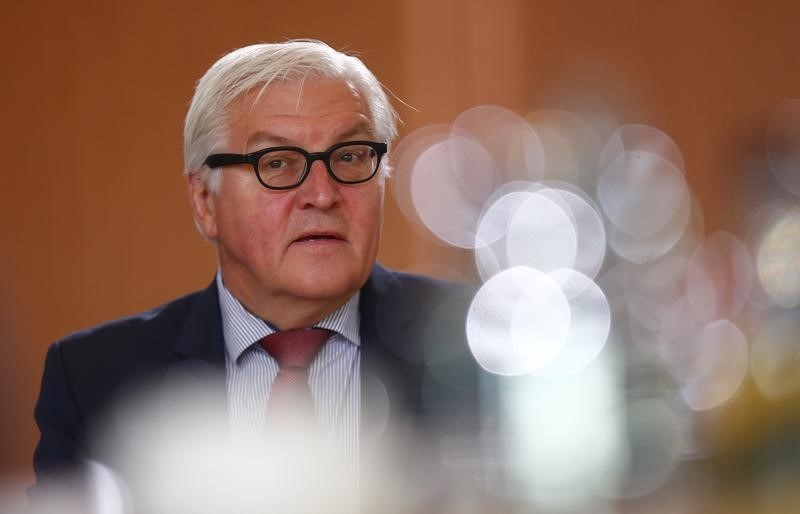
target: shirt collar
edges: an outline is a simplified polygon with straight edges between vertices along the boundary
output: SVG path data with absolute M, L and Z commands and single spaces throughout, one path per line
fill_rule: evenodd
M 258 340 L 277 331 L 273 326 L 249 312 L 233 294 L 225 287 L 220 269 L 216 276 L 226 353 L 233 362 L 237 362 L 241 355 Z M 360 293 L 357 293 L 335 311 L 318 322 L 313 324 L 314 327 L 329 329 L 341 335 L 350 343 L 360 346 L 359 323 L 359 301 Z

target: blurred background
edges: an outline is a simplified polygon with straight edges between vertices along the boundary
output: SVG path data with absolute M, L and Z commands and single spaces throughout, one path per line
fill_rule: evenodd
M 800 507 L 800 334 L 798 327 L 800 232 L 800 61 L 800 3 L 788 1 L 562 2 L 523 0 L 461 0 L 232 2 L 77 1 L 32 0 L 5 9 L 2 35 L 3 173 L 0 220 L 0 480 L 13 485 L 32 481 L 31 457 L 38 435 L 32 416 L 47 346 L 63 335 L 115 317 L 140 311 L 208 285 L 215 271 L 214 251 L 194 229 L 182 174 L 182 121 L 196 81 L 221 54 L 250 43 L 312 37 L 359 55 L 396 98 L 394 103 L 403 120 L 399 147 L 407 157 L 415 137 L 442 133 L 442 123 L 466 129 L 514 113 L 534 127 L 539 152 L 550 147 L 540 127 L 571 119 L 572 137 L 563 136 L 575 173 L 548 168 L 534 177 L 567 181 L 586 193 L 606 227 L 609 248 L 591 274 L 605 293 L 611 311 L 610 345 L 626 356 L 610 367 L 618 384 L 607 398 L 626 407 L 627 433 L 640 438 L 628 447 L 628 462 L 639 462 L 632 448 L 642 448 L 642 486 L 608 499 L 611 512 L 796 512 Z M 648 284 L 650 310 L 663 298 L 663 258 L 685 258 L 675 287 L 701 312 L 707 291 L 719 293 L 715 306 L 691 336 L 736 343 L 705 366 L 743 350 L 744 371 L 723 370 L 721 389 L 695 396 L 663 360 L 663 344 L 656 358 L 640 344 L 664 327 L 626 299 L 648 295 L 625 284 Z M 610 178 L 594 169 L 599 161 L 611 166 L 614 144 L 626 151 L 645 151 L 669 163 L 668 180 L 646 183 L 692 205 L 672 244 L 647 256 L 611 243 L 615 217 L 630 217 L 616 202 L 628 181 L 626 168 Z M 454 244 L 403 205 L 403 190 L 390 188 L 379 260 L 391 267 L 480 282 L 488 282 L 468 245 Z M 686 262 L 729 273 L 709 278 L 710 288 L 692 293 Z M 530 500 L 541 508 L 564 509 L 571 505 L 548 497 Z M 395 178 L 402 185 L 415 161 L 398 168 Z M 651 205 L 645 193 L 637 208 L 645 213 Z M 544 398 L 557 398 L 540 385 L 532 386 Z M 665 435 L 657 426 L 677 427 Z M 676 393 L 686 405 L 674 406 Z

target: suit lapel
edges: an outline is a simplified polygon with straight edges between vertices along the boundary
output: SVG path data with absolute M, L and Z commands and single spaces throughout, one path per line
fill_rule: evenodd
M 403 426 L 413 416 L 417 406 L 421 371 L 421 351 L 414 327 L 415 319 L 413 312 L 414 302 L 404 296 L 403 284 L 395 274 L 376 264 L 366 285 L 362 288 L 360 298 L 361 332 L 361 443 L 368 445 L 380 440 L 386 427 L 395 428 Z
M 180 335 L 174 347 L 175 351 L 184 358 L 202 362 L 224 369 L 225 358 L 224 341 L 216 280 L 213 280 L 209 287 L 200 292 L 194 306 L 187 317 Z

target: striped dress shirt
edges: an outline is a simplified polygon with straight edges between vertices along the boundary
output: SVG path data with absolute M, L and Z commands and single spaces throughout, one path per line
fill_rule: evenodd
M 309 383 L 317 415 L 326 443 L 342 455 L 347 462 L 354 464 L 358 459 L 360 379 L 359 295 L 358 293 L 336 311 L 314 325 L 335 332 L 316 356 L 309 369 Z M 225 286 L 221 272 L 216 277 L 219 294 L 226 358 L 226 380 L 230 421 L 233 434 L 246 437 L 261 436 L 264 430 L 270 387 L 278 372 L 278 363 L 257 343 L 260 339 L 277 331 L 275 327 L 247 311 Z

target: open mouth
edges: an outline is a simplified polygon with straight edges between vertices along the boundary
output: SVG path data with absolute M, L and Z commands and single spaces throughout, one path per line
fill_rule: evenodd
M 302 243 L 322 241 L 338 241 L 342 239 L 334 235 L 326 234 L 310 234 L 299 238 L 294 241 L 296 243 Z

